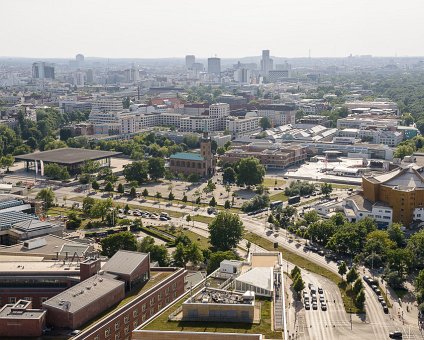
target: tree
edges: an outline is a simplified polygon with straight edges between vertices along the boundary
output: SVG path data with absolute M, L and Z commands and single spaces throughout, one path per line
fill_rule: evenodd
M 70 177 L 69 173 L 66 167 L 55 163 L 50 163 L 52 164 L 46 164 L 44 168 L 44 172 L 45 176 L 51 179 L 56 180 L 62 180 L 60 181 L 68 180 Z
M 185 203 L 188 201 L 188 198 L 186 194 L 184 194 L 184 196 L 182 198 L 182 202 Z
M 114 188 L 112 184 L 113 183 L 107 182 L 105 186 L 105 191 L 109 192 L 113 192 L 114 190 Z
M 361 278 L 358 278 L 354 283 L 352 289 L 355 295 L 359 294 L 360 291 L 364 288 Z
M 357 295 L 355 299 L 355 304 L 359 309 L 363 309 L 366 297 L 365 296 L 364 289 L 361 289 L 359 293 Z
M 347 266 L 345 262 L 343 260 L 338 266 L 338 272 L 342 277 L 343 279 L 343 277 L 347 272 Z
M 297 266 L 296 266 L 291 270 L 290 275 L 293 281 L 297 276 L 301 275 L 301 271 L 299 267 Z
M 300 274 L 299 275 L 295 277 L 294 281 L 292 286 L 296 293 L 299 294 L 305 288 L 305 284 Z
M 260 163 L 258 159 L 253 157 L 247 157 L 249 158 L 244 158 L 239 161 L 237 168 L 237 185 L 245 185 L 249 186 L 258 184 L 262 183 L 265 175 L 265 170 L 264 166 Z
M 201 198 L 199 197 L 198 196 L 195 202 L 198 206 L 199 205 L 201 204 Z
M 332 185 L 333 184 L 327 183 L 322 183 L 321 186 L 321 192 L 324 196 L 328 198 L 333 190 Z
M 78 179 L 81 184 L 88 184 L 92 181 L 93 177 L 93 176 L 87 173 L 83 173 L 81 174 L 80 174 Z
M 424 270 L 421 270 L 418 274 L 415 280 L 415 287 L 416 291 L 424 291 Z
M 96 200 L 93 197 L 87 196 L 83 199 L 83 210 L 86 215 L 90 214 L 90 212 L 95 203 Z
M 99 172 L 100 168 L 100 166 L 99 162 L 90 160 L 85 162 L 81 168 L 81 172 L 84 173 L 93 174 Z M 107 169 L 111 171 L 110 168 L 105 168 L 103 169 Z
M 405 244 L 405 235 L 401 228 L 402 226 L 398 223 L 393 223 L 388 227 L 387 231 L 389 238 L 396 243 L 398 247 L 403 247 Z
M 214 207 L 218 204 L 217 203 L 215 197 L 212 197 L 209 203 L 209 206 Z
M 163 158 L 155 157 L 153 157 L 148 159 L 148 173 L 150 177 L 152 180 L 156 180 L 160 178 L 163 178 L 165 174 L 165 162 Z
M 261 118 L 259 123 L 261 127 L 263 130 L 267 130 L 267 129 L 271 128 L 271 123 L 268 117 L 263 117 Z
M 235 248 L 242 238 L 242 236 L 244 231 L 243 224 L 238 215 L 230 213 L 226 211 L 223 211 L 218 213 L 218 214 L 209 225 L 210 239 L 210 243 L 216 250 L 221 251 L 231 250 L 231 249 Z
M 129 164 L 125 165 L 124 167 L 123 174 L 127 182 L 135 181 L 139 184 L 141 184 L 147 181 L 148 175 L 148 167 L 146 162 L 144 161 L 139 161 Z
M 202 262 L 203 262 L 203 255 L 200 249 L 196 243 L 192 243 L 186 247 L 186 257 L 187 261 L 192 263 L 195 266 Z
M 121 194 L 125 193 L 124 192 L 124 187 L 122 183 L 119 183 L 117 188 L 117 192 Z
M 142 193 L 142 195 L 145 199 L 149 194 L 149 193 L 147 189 L 148 188 L 145 188 Z
M 93 181 L 92 184 L 91 183 L 93 189 L 95 190 L 99 190 L 100 186 L 98 182 L 97 181 Z
M 175 196 L 172 191 L 170 191 L 168 196 L 168 200 L 171 201 L 173 201 L 175 198 Z
M 40 199 L 43 201 L 44 207 L 45 210 L 49 209 L 53 204 L 55 197 L 55 195 L 52 189 L 50 188 L 44 188 L 37 193 L 36 198 L 36 199 Z
M 70 211 L 68 214 L 68 219 L 66 222 L 66 228 L 69 229 L 73 230 L 78 229 L 81 225 L 82 221 L 81 219 L 75 211 Z
M 308 229 L 308 232 L 311 239 L 312 240 L 319 243 L 320 244 L 326 245 L 331 237 L 333 236 L 336 230 L 336 226 L 335 225 L 332 221 L 328 220 L 322 220 L 311 224 Z
M 312 210 L 307 212 L 306 212 L 303 217 L 303 218 L 305 221 L 307 226 L 311 225 L 313 223 L 317 222 L 320 218 L 316 210 Z
M 125 231 L 127 232 L 122 232 L 110 235 L 102 239 L 100 243 L 102 248 L 101 254 L 110 258 L 119 250 L 123 250 L 136 251 L 137 249 L 137 240 L 135 236 L 131 232 Z
M 346 280 L 348 284 L 350 284 L 354 282 L 358 277 L 358 274 L 355 268 L 351 268 L 347 274 L 346 276 Z
M 184 267 L 185 269 L 187 262 L 186 255 L 186 251 L 183 243 L 178 243 L 174 252 L 172 255 L 174 263 L 175 266 L 180 267 Z
M 224 204 L 224 209 L 230 209 L 231 208 L 231 204 L 229 200 L 226 200 Z
M 136 189 L 133 185 L 130 189 L 130 194 L 129 194 L 131 198 L 135 198 L 137 195 Z
M 260 195 L 256 195 L 250 200 L 244 203 L 243 204 L 241 208 L 243 212 L 249 212 L 254 211 L 268 207 L 270 199 L 268 194 L 264 194 Z
M 221 146 L 217 148 L 217 154 L 221 156 L 225 154 L 226 151 L 224 147 L 222 146 Z
M 0 165 L 2 168 L 6 168 L 6 172 L 9 172 L 9 168 L 14 165 L 15 159 L 11 154 L 4 156 L 0 158 Z
M 399 158 L 402 159 L 406 156 L 411 155 L 415 152 L 414 147 L 413 147 L 409 145 L 399 145 L 395 150 L 393 155 L 395 158 Z
M 156 192 L 155 197 L 159 200 L 161 197 L 162 199 L 162 194 L 160 192 Z
M 223 182 L 226 183 L 234 183 L 236 180 L 236 174 L 235 170 L 231 167 L 228 167 L 224 169 L 223 174 Z
M 234 252 L 230 251 L 219 251 L 211 253 L 208 263 L 207 269 L 207 273 L 209 274 L 216 270 L 218 267 L 219 269 L 220 263 L 224 260 L 237 260 L 239 259 L 237 255 Z
M 412 256 L 411 257 L 413 261 L 413 265 L 417 267 L 416 268 L 420 269 L 424 268 L 424 229 L 422 229 L 411 236 L 407 243 L 407 248 L 410 252 Z
M 94 204 L 91 208 L 89 213 L 92 218 L 102 218 L 102 222 L 106 216 L 107 213 L 112 206 L 112 200 L 109 198 L 105 200 L 96 200 Z

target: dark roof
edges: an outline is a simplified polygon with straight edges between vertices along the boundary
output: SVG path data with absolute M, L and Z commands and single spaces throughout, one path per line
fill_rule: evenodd
M 51 150 L 23 155 L 15 156 L 16 160 L 27 160 L 31 161 L 38 160 L 43 160 L 44 162 L 53 163 L 69 164 L 82 163 L 86 161 L 93 160 L 97 160 L 122 154 L 121 152 L 114 152 L 94 150 L 85 149 L 77 148 L 61 148 L 59 149 Z
M 124 290 L 125 282 L 117 280 L 112 276 L 108 274 L 99 275 L 97 274 L 79 283 L 68 289 L 49 299 L 43 303 L 43 307 L 50 307 L 63 310 L 70 313 L 74 313 L 85 307 L 95 303 L 101 299 L 107 298 L 107 297 L 111 292 L 119 287 Z
M 119 275 L 119 274 L 128 275 L 132 274 L 135 269 L 148 257 L 148 254 L 123 250 L 119 250 L 107 261 L 105 265 L 103 265 L 102 270 L 111 273 Z

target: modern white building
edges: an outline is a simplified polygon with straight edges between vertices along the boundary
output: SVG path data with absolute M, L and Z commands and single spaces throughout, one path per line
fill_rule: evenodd
M 221 73 L 221 59 L 219 58 L 214 57 L 212 58 L 208 58 L 208 72 L 209 74 L 213 74 L 219 76 Z
M 238 117 L 227 117 L 225 121 L 225 130 L 228 130 L 231 134 L 233 138 L 236 138 L 257 133 L 261 131 L 260 123 L 261 117 L 258 117 L 255 112 L 248 112 L 244 118 Z
M 372 203 L 359 194 L 347 197 L 343 202 L 343 209 L 346 216 L 350 222 L 354 222 L 359 221 L 366 217 L 370 217 L 375 219 L 378 224 L 388 226 L 393 222 L 393 209 L 385 203 L 381 202 Z

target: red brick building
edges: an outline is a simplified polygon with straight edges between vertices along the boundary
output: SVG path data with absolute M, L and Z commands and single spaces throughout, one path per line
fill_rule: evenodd
M 36 309 L 32 309 L 31 302 L 29 301 L 20 300 L 14 304 L 7 304 L 0 309 L 0 338 L 15 337 L 21 338 L 28 337 L 37 337 L 42 335 L 42 332 L 45 326 L 46 318 L 46 311 Z

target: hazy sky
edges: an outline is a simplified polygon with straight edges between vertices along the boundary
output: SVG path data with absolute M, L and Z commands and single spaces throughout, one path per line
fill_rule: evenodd
M 187 54 L 194 54 L 199 57 L 217 56 L 222 57 L 235 57 L 259 55 L 262 49 L 270 49 L 272 55 L 287 57 L 307 56 L 310 48 L 312 57 L 327 56 L 346 56 L 350 54 L 371 54 L 377 56 L 405 56 L 424 55 L 424 0 L 223 0 L 18 0 L 0 0 L 0 56 L 47 57 L 73 57 L 77 53 L 82 53 L 86 56 L 113 57 L 182 57 Z

